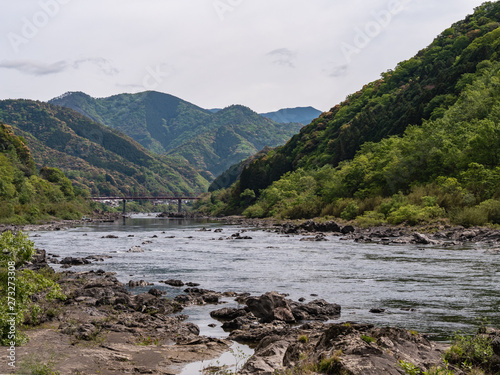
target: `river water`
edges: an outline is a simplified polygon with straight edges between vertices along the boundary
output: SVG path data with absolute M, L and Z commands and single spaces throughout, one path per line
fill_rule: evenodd
M 320 242 L 300 241 L 301 235 L 287 236 L 255 229 L 224 225 L 216 222 L 159 219 L 143 215 L 112 223 L 91 224 L 60 231 L 29 233 L 36 246 L 60 257 L 84 257 L 90 255 L 111 255 L 111 259 L 89 265 L 70 268 L 76 270 L 100 269 L 116 272 L 119 280 L 126 283 L 130 280 L 144 280 L 155 283 L 155 287 L 164 290 L 170 298 L 182 292 L 182 289 L 161 284 L 159 280 L 174 279 L 199 283 L 201 288 L 219 291 L 247 292 L 257 296 L 271 290 L 286 293 L 294 300 L 304 297 L 308 301 L 319 298 L 342 305 L 342 315 L 338 322 L 353 321 L 400 327 L 431 334 L 437 339 L 445 339 L 455 331 L 472 332 L 477 328 L 478 319 L 487 318 L 491 325 L 500 328 L 500 252 L 482 245 L 443 248 L 434 246 L 363 244 L 342 240 L 339 236 L 328 235 L 328 241 Z M 227 336 L 219 327 L 211 328 L 207 325 L 213 322 L 207 312 L 222 307 L 210 305 L 202 307 L 190 307 L 184 311 L 194 323 L 199 325 L 202 334 L 219 337 Z M 244 229 L 251 240 L 226 239 Z M 126 252 L 133 246 L 140 246 L 146 251 L 142 253 Z M 381 315 L 368 312 L 372 308 L 386 309 Z M 119 238 L 101 238 L 112 234 Z M 223 229 L 219 234 L 213 231 L 218 228 Z

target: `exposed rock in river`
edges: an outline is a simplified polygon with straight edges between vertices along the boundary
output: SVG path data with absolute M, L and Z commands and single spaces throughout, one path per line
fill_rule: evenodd
M 273 374 L 276 370 L 299 374 L 315 366 L 320 370 L 323 365 L 323 370 L 318 372 L 355 375 L 400 375 L 402 371 L 399 365 L 400 360 L 410 362 L 424 370 L 442 363 L 441 357 L 446 345 L 429 341 L 421 335 L 396 328 L 378 328 L 371 325 L 350 323 L 334 324 L 310 323 L 297 328 L 290 328 L 286 330 L 276 330 L 273 335 L 264 336 L 258 345 L 254 355 L 250 358 L 242 369 L 241 374 Z

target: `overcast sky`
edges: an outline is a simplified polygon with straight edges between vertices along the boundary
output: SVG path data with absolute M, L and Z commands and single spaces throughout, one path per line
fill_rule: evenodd
M 478 0 L 132 0 L 0 0 L 0 99 L 23 98 L 45 101 L 69 91 L 82 91 L 94 97 L 104 97 L 120 93 L 153 90 L 169 93 L 204 108 L 225 107 L 232 104 L 242 104 L 258 112 L 264 112 L 299 106 L 313 106 L 322 111 L 327 110 L 401 61 L 410 58 L 433 41 L 435 36 L 455 22 L 462 19 L 483 2 Z

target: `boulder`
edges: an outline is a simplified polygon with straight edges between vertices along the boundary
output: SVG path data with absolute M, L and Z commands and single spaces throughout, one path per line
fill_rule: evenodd
M 148 290 L 148 293 L 156 297 L 161 297 L 163 294 L 164 293 L 160 290 L 156 288 L 152 288 Z
M 81 257 L 64 257 L 60 262 L 61 264 L 70 265 L 81 265 L 88 264 L 91 262 Z
M 244 309 L 228 308 L 223 308 L 210 312 L 210 316 L 215 319 L 222 321 L 229 321 L 235 319 L 235 318 L 247 315 L 248 313 L 249 312 Z
M 289 323 L 294 323 L 295 319 L 288 303 L 284 296 L 275 292 L 270 292 L 258 297 L 248 297 L 245 302 L 251 312 L 264 323 L 271 322 L 275 320 L 283 321 Z
M 442 355 L 444 351 L 445 345 L 428 341 L 421 335 L 401 329 L 393 328 L 376 328 L 371 325 L 350 323 L 334 324 L 321 324 L 317 322 L 306 324 L 299 328 L 272 332 L 262 338 L 253 355 L 242 368 L 240 374 L 273 374 L 277 370 L 287 373 L 306 373 L 312 365 L 323 363 L 328 359 L 328 368 L 320 373 L 327 373 L 358 375 L 400 375 L 402 371 L 399 365 L 400 361 L 410 362 L 424 371 L 428 371 L 431 367 L 442 365 Z
M 164 283 L 168 285 L 177 287 L 181 287 L 185 285 L 181 280 L 171 279 L 167 279 L 169 280 L 161 281 Z
M 140 253 L 144 252 L 144 249 L 140 246 L 134 246 L 130 248 L 127 252 L 132 253 Z
M 297 321 L 312 320 L 326 321 L 332 319 L 336 319 L 340 317 L 341 311 L 341 305 L 329 303 L 322 299 L 318 299 L 305 304 L 294 302 L 290 302 L 291 310 L 294 316 Z
M 153 285 L 155 284 L 151 283 L 150 283 L 143 280 L 136 281 L 130 280 L 128 284 L 129 287 L 143 287 Z
M 239 373 L 243 375 L 260 374 L 275 374 L 277 369 L 282 367 L 283 358 L 287 350 L 290 345 L 290 341 L 280 336 L 269 336 L 262 339 L 255 351 L 255 355 L 250 358 L 245 364 L 243 368 Z
M 356 230 L 355 229 L 352 225 L 348 225 L 344 226 L 341 230 L 341 233 L 344 234 L 352 233 Z
M 323 233 L 320 233 L 313 237 L 304 237 L 299 240 L 301 241 L 328 241 L 328 240 Z

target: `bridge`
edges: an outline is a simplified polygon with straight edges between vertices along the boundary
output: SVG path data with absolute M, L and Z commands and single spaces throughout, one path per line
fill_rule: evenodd
M 177 200 L 178 204 L 178 212 L 180 213 L 182 210 L 182 200 L 196 200 L 201 199 L 200 195 L 203 193 L 172 193 L 169 195 L 162 195 L 140 196 L 136 196 L 132 195 L 126 196 L 93 196 L 88 199 L 96 201 L 113 200 L 121 200 L 123 203 L 123 214 L 127 213 L 126 212 L 126 204 L 127 200 Z

